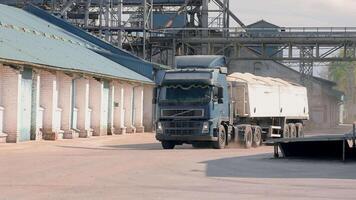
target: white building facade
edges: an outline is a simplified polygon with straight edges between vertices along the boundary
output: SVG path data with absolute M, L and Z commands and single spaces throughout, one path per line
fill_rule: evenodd
M 81 37 L 72 33 L 69 29 L 63 29 L 50 21 L 43 20 L 32 14 L 20 9 L 0 4 L 0 142 L 14 142 L 43 139 L 47 140 L 68 139 L 79 137 L 91 137 L 107 135 L 143 132 L 152 130 L 153 118 L 152 96 L 154 84 L 152 80 L 153 72 L 152 64 L 146 62 L 93 36 Z M 101 54 L 112 55 L 110 57 Z
M 152 130 L 152 94 L 154 85 L 145 83 L 116 79 L 100 78 L 89 75 L 52 70 L 42 68 L 17 65 L 12 65 L 0 63 L 0 142 L 15 142 L 46 139 L 44 140 L 69 139 L 80 137 L 87 137 L 141 132 Z

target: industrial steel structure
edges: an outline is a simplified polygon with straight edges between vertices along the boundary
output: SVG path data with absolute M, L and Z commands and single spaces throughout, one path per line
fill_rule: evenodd
M 229 9 L 229 0 L 102 0 L 54 0 L 50 1 L 40 0 L 6 0 L 8 3 L 21 6 L 21 3 L 28 2 L 36 4 L 94 34 L 145 59 L 168 65 L 173 65 L 175 55 L 213 54 L 224 55 L 231 60 L 237 59 L 244 60 L 275 60 L 288 63 L 298 63 L 300 67 L 301 81 L 306 83 L 313 74 L 313 67 L 314 63 L 337 61 L 356 61 L 355 55 L 356 37 L 356 28 L 326 27 L 261 27 L 247 26 Z M 247 56 L 240 53 L 244 47 L 253 50 L 257 55 Z M 340 49 L 344 52 L 339 54 Z

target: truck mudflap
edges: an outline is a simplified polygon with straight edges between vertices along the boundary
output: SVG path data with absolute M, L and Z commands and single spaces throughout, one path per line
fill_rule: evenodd
M 172 135 L 160 134 L 156 134 L 156 139 L 160 141 L 178 141 L 187 142 L 204 141 L 217 141 L 217 137 L 212 136 L 208 135 Z

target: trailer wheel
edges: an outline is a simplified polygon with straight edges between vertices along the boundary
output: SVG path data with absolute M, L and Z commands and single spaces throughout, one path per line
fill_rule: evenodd
M 304 137 L 304 135 L 303 124 L 301 123 L 296 123 L 297 135 L 297 137 L 301 138 L 299 137 Z
M 260 127 L 256 127 L 254 128 L 253 137 L 253 146 L 255 147 L 259 147 L 261 145 L 262 141 L 262 132 Z
M 162 141 L 161 144 L 164 150 L 165 149 L 174 149 L 175 145 L 176 145 L 175 142 L 169 141 Z
M 283 134 L 283 138 L 290 138 L 289 126 L 286 124 L 284 125 Z
M 295 124 L 291 123 L 289 123 L 288 126 L 289 126 L 290 136 L 292 138 L 296 138 L 297 136 L 297 130 Z
M 244 137 L 244 141 L 245 145 L 244 143 L 246 149 L 247 149 L 251 148 L 253 141 L 253 135 L 252 130 L 250 126 L 248 126 L 245 128 Z
M 226 144 L 226 142 L 227 136 L 226 131 L 224 126 L 220 125 L 219 127 L 218 134 L 218 140 L 213 142 L 213 148 L 217 149 L 221 149 L 225 148 Z

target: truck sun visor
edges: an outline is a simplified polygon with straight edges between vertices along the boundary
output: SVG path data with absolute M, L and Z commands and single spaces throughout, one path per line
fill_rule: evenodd
M 168 73 L 165 75 L 165 79 L 168 80 L 200 80 L 211 79 L 211 73 Z

